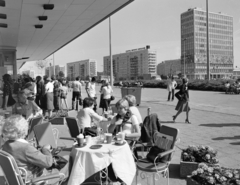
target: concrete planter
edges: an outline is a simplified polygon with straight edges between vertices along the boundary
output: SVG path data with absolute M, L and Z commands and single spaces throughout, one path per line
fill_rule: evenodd
M 192 172 L 198 168 L 198 164 L 200 163 L 194 162 L 190 162 L 182 161 L 182 160 L 181 158 L 180 165 L 180 177 L 182 178 L 186 178 L 188 176 L 192 174 Z
M 187 176 L 187 185 L 201 185 L 193 179 L 192 180 L 191 176 Z

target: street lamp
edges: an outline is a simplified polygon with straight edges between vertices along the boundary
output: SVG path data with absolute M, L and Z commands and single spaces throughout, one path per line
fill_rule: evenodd
M 182 39 L 183 41 L 183 54 L 184 66 L 183 64 L 184 70 L 183 69 L 184 74 L 184 78 L 185 76 L 185 41 L 188 39 L 186 38 Z

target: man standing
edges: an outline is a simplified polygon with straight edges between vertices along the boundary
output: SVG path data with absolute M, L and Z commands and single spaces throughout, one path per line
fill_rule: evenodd
M 88 95 L 88 97 L 92 98 L 94 101 L 94 107 L 93 109 L 96 113 L 97 109 L 97 103 L 96 98 L 97 100 L 95 87 L 96 81 L 95 77 L 92 77 L 91 81 L 89 78 L 89 82 L 90 83 L 86 84 L 86 91 Z
M 59 97 L 59 89 L 61 85 L 61 83 L 57 80 L 55 76 L 53 75 L 51 78 L 54 88 L 53 91 L 53 97 L 54 111 L 58 112 L 59 110 L 59 100 L 60 102 Z
M 174 78 L 173 76 L 170 81 L 168 83 L 167 88 L 169 92 L 168 97 L 168 101 L 170 101 L 171 95 L 172 93 L 172 102 L 174 99 L 175 92 L 174 94 L 175 90 L 176 86 L 177 88 L 177 83 Z
M 81 79 L 78 77 L 77 76 L 75 80 L 72 84 L 73 91 L 72 96 L 72 110 L 74 110 L 75 102 L 75 98 L 76 100 L 76 111 L 78 111 L 78 107 L 79 101 L 79 99 L 81 104 L 81 94 L 82 86 L 79 80 Z

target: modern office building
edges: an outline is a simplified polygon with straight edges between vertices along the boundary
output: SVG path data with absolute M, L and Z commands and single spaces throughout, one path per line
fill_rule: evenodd
M 157 58 L 156 51 L 150 50 L 150 46 L 146 46 L 146 47 L 135 49 L 129 50 L 124 53 L 116 54 L 112 56 L 113 64 L 113 74 L 116 79 L 130 79 L 143 78 L 144 75 L 148 74 L 152 75 L 156 75 L 156 64 Z M 110 57 L 106 55 L 103 59 L 104 63 L 104 74 L 106 75 L 110 75 Z
M 67 77 L 68 77 L 72 80 L 73 80 L 77 77 L 79 77 L 83 79 L 90 76 L 90 77 L 97 76 L 97 64 L 96 66 L 97 61 L 92 59 L 88 59 L 84 60 L 74 62 L 68 63 L 67 64 Z
M 65 74 L 63 75 L 66 75 L 65 68 L 65 66 L 63 66 L 55 65 L 55 72 L 55 76 L 59 75 L 60 70 L 61 71 Z M 46 67 L 45 70 L 45 75 L 51 77 L 53 74 L 54 76 L 54 71 L 53 73 L 54 69 L 53 66 L 48 66 L 50 67 Z
M 181 59 L 176 59 L 174 60 L 167 60 L 162 62 L 157 65 L 157 74 L 161 76 L 161 75 L 168 76 L 175 76 L 179 74 L 180 72 L 181 74 Z
M 181 14 L 181 54 L 182 72 L 185 73 L 188 78 L 193 79 L 205 79 L 207 72 L 207 47 L 206 40 L 207 36 L 206 31 L 206 11 L 198 8 L 193 8 Z M 227 78 L 232 75 L 233 71 L 234 56 L 233 53 L 233 17 L 222 13 L 221 12 L 217 13 L 209 12 L 209 52 L 210 70 L 210 74 L 211 78 Z

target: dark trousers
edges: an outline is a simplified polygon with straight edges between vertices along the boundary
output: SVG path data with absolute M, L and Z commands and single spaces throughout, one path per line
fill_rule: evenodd
M 58 96 L 54 96 L 53 102 L 54 104 L 54 108 L 55 110 L 59 110 L 59 97 Z
M 176 89 L 171 89 L 173 90 L 169 91 L 168 97 L 168 101 L 170 101 L 171 95 L 172 93 L 172 100 L 174 100 L 174 98 L 175 92 L 174 94 L 175 90 Z
M 36 95 L 35 101 L 37 105 L 41 108 L 42 108 L 41 105 L 40 101 L 42 97 L 38 95 Z
M 105 111 L 108 111 L 108 106 L 109 108 L 110 102 L 112 100 L 108 99 L 103 99 L 104 103 L 104 107 Z

